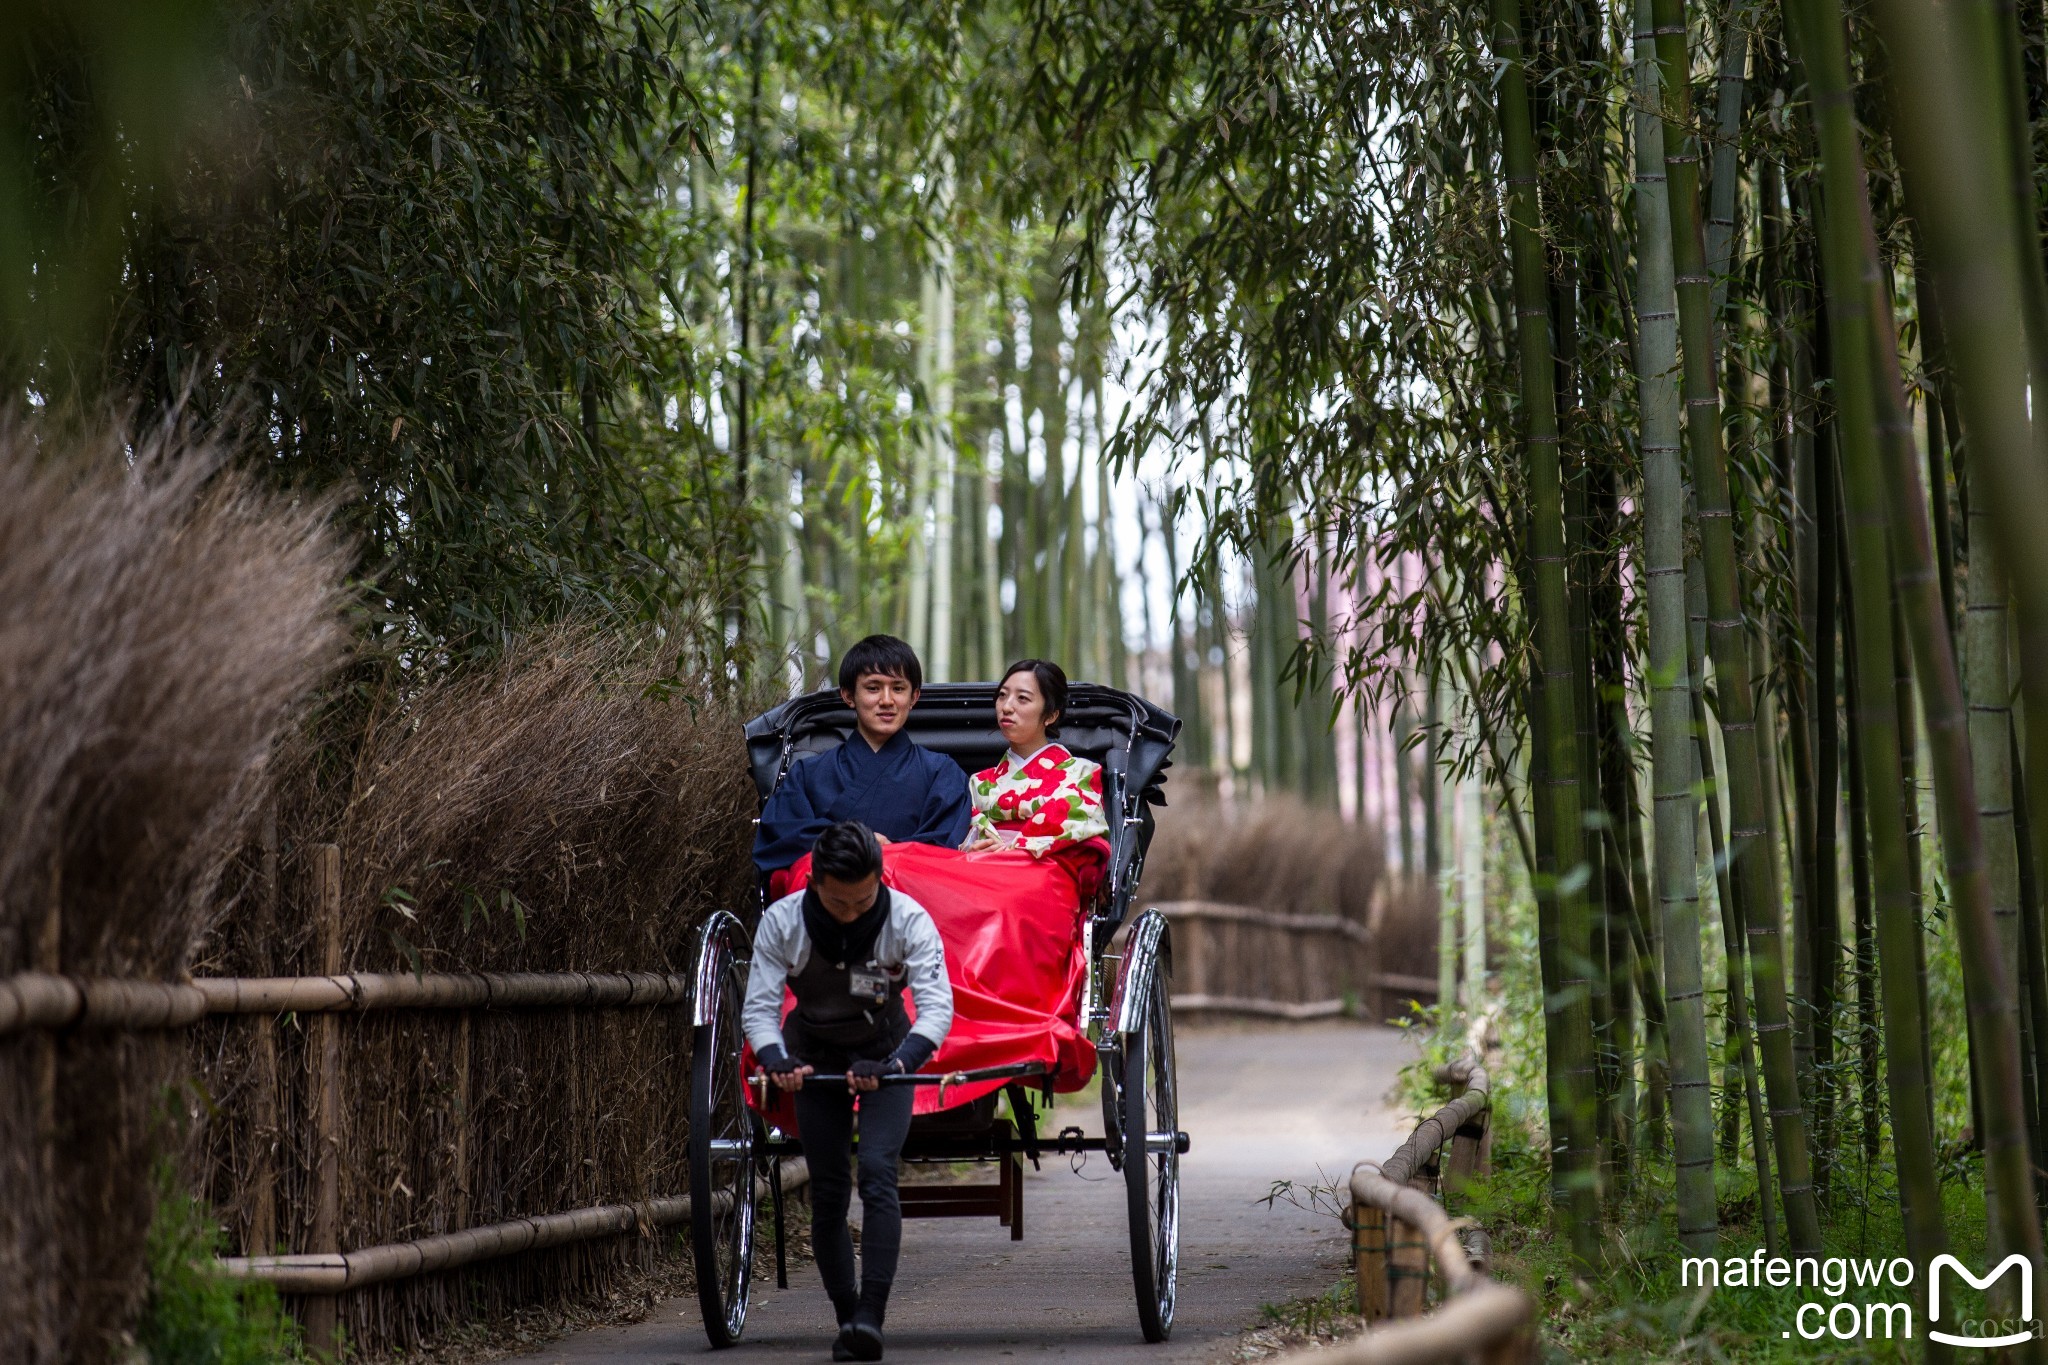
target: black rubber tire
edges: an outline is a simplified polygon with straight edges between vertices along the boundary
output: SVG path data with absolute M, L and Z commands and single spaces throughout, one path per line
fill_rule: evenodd
M 1178 1114 L 1169 988 L 1163 959 L 1159 975 L 1149 983 L 1139 1028 L 1124 1035 L 1120 1072 L 1122 1168 L 1126 1184 L 1134 1286 L 1140 1323 L 1146 1342 L 1164 1342 L 1171 1332 L 1177 1287 L 1178 1245 Z M 1169 1134 L 1163 1150 L 1149 1150 L 1148 1135 Z
M 718 996 L 706 1022 L 694 1028 L 690 1101 L 689 1175 L 693 1261 L 705 1333 L 712 1347 L 728 1347 L 739 1341 L 747 1314 L 753 1256 L 758 1140 L 757 1122 L 746 1104 L 741 1073 L 740 970 L 729 939 L 708 933 L 699 953 L 718 955 L 717 961 L 699 968 L 698 982 L 717 983 Z

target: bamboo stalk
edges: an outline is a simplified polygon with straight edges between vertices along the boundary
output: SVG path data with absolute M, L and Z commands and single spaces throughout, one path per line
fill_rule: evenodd
M 23 973 L 0 979 L 0 1036 L 32 1029 L 118 1029 L 135 1031 L 184 1028 L 204 1016 L 350 1013 L 394 1009 L 564 1008 L 569 1007 L 659 1007 L 687 1002 L 693 986 L 683 974 L 631 973 L 356 974 L 281 978 L 201 978 L 185 983 L 122 979 L 78 979 L 47 973 Z
M 1832 705 L 1832 693 L 1820 694 L 1815 674 L 1820 647 L 1816 496 L 1812 441 L 1803 438 L 1793 397 L 1801 344 L 1790 285 L 1781 169 L 1776 161 L 1766 161 L 1761 172 L 1762 281 L 1760 301 L 1779 316 L 1767 324 L 1773 342 L 1768 372 L 1773 475 L 1789 508 L 1790 555 L 1797 609 L 1781 622 L 1779 653 L 1787 669 L 1784 702 L 1792 777 L 1793 934 L 1792 941 L 1795 1048 L 1815 1123 L 1814 1163 L 1816 1187 L 1825 1202 L 1830 1158 L 1825 1070 L 1816 1071 L 1831 1019 L 1819 1002 L 1819 980 L 1825 969 L 1818 947 L 1820 941 L 1819 794 L 1816 711 Z
M 1456 860 L 1462 910 L 1463 992 L 1460 1002 L 1467 1016 L 1476 1015 L 1483 1005 L 1486 988 L 1487 935 L 1486 930 L 1486 836 L 1482 786 L 1476 771 L 1455 784 L 1456 820 Z
M 1880 1155 L 1879 1050 L 1880 1036 L 1874 906 L 1866 799 L 1869 786 L 1862 769 L 1863 694 L 1858 676 L 1853 589 L 1845 572 L 1843 599 L 1844 682 L 1851 742 L 1847 747 L 1847 820 L 1849 828 L 1854 930 L 1856 939 L 1857 1020 L 1860 1134 L 1866 1172 Z M 1846 561 L 1846 547 L 1839 547 L 1839 557 Z
M 1490 1365 L 1515 1365 L 1533 1358 L 1529 1333 L 1535 1305 L 1519 1289 L 1488 1282 L 1454 1298 L 1425 1317 L 1385 1325 L 1345 1343 L 1327 1348 L 1314 1348 L 1275 1358 L 1276 1365 L 1427 1365 L 1468 1356 Z
M 1840 908 L 1837 827 L 1841 781 L 1841 747 L 1838 721 L 1837 624 L 1840 617 L 1838 482 L 1832 429 L 1804 442 L 1811 484 L 1814 605 L 1808 637 L 1813 683 L 1809 698 L 1815 756 L 1815 786 L 1809 820 L 1811 893 L 1809 897 L 1812 938 L 1807 950 L 1812 962 L 1815 1061 L 1819 1080 L 1816 1100 L 1817 1182 L 1823 1199 L 1827 1197 L 1829 1170 L 1835 1155 L 1835 1128 L 1838 1090 L 1833 1069 L 1836 1009 L 1840 992 Z M 1801 345 L 1794 339 L 1794 399 L 1804 407 L 1811 404 L 1810 376 Z
M 561 1213 L 525 1218 L 343 1253 L 221 1258 L 214 1264 L 226 1277 L 265 1281 L 281 1292 L 325 1298 L 383 1283 L 452 1270 L 485 1260 L 632 1232 L 643 1233 L 689 1221 L 692 1205 L 688 1196 L 668 1196 L 627 1204 L 600 1205 Z M 799 1156 L 781 1162 L 781 1185 L 786 1192 L 808 1181 L 808 1164 Z M 723 1190 L 714 1197 L 722 1210 L 730 1200 Z
M 1729 267 L 1736 241 L 1735 222 L 1739 184 L 1739 144 L 1750 41 L 1749 26 L 1758 7 L 1757 0 L 1732 0 L 1722 24 L 1722 44 L 1717 73 L 1715 130 L 1705 240 L 1708 263 L 1712 274 L 1712 313 L 1717 320 L 1723 318 L 1731 276 Z
M 1936 280 L 1944 338 L 1952 358 L 1963 428 L 1968 433 L 1973 504 L 1983 498 L 2012 584 L 2019 623 L 2020 673 L 2030 714 L 2048 715 L 2048 541 L 2039 534 L 2048 505 L 2048 470 L 2036 456 L 2027 403 L 2029 336 L 2014 301 L 2024 300 L 2040 267 L 2037 243 L 2023 243 L 2014 228 L 2012 150 L 2001 80 L 1984 76 L 2004 67 L 1966 27 L 1980 17 L 1898 0 L 1880 0 L 1874 8 L 1887 48 L 1914 56 L 1892 70 L 1900 111 L 1894 132 L 1910 207 L 1924 234 Z M 1989 1029 L 1983 1072 L 1986 1103 L 2004 1111 L 2008 1092 L 2017 1090 L 2016 1047 L 2010 1027 L 2011 992 L 1996 956 L 1996 934 L 1988 916 L 1959 916 L 1970 1008 Z M 2039 1257 L 2039 1225 L 2031 1200 L 2005 1199 L 1999 1217 L 2014 1245 Z M 2035 788 L 2048 767 L 2048 725 L 2027 727 L 2027 774 Z M 2025 1131 L 2011 1132 L 2001 1111 L 1995 1156 L 2002 1163 L 2019 1159 Z M 2040 849 L 2047 803 L 2036 802 L 2032 843 Z
M 1932 556 L 1926 500 L 1922 494 L 1890 309 L 1866 202 L 1857 220 L 1876 336 L 1878 437 L 1889 501 L 1894 594 L 1908 629 L 1918 673 L 1953 914 L 1963 968 L 1973 1067 L 1983 1111 L 1987 1214 L 1994 1253 L 2022 1252 L 2038 1265 L 2043 1244 L 2038 1211 L 2019 1191 L 2032 1192 L 2032 1163 L 2021 1067 L 2017 995 L 2011 966 L 2018 961 L 2016 855 L 2007 838 L 1997 848 L 2008 869 L 1995 886 L 1987 859 L 1973 759 L 1974 738 Z M 1988 744 L 1995 767 L 2005 766 L 2002 747 Z M 2010 818 L 2009 787 L 2004 818 Z
M 1905 811 L 1898 797 L 1904 783 L 1898 707 L 1881 704 L 1878 687 L 1894 663 L 1894 571 L 1926 566 L 1900 556 L 1896 524 L 1904 509 L 1886 506 L 1887 461 L 1879 449 L 1884 359 L 1897 360 L 1887 317 L 1873 317 L 1877 263 L 1867 229 L 1868 205 L 1859 136 L 1854 123 L 1841 14 L 1834 0 L 1801 0 L 1788 8 L 1797 50 L 1812 88 L 1827 206 L 1820 227 L 1836 391 L 1848 562 L 1855 585 L 1857 672 L 1863 717 L 1859 732 L 1871 840 L 1893 1130 L 1909 1251 L 1924 1265 L 1946 1248 L 1928 1095 L 1932 1082 L 1922 1050 L 1927 1011 L 1918 970 L 1921 944 L 1912 904 Z
M 1501 63 L 1499 106 L 1508 194 L 1519 358 L 1531 504 L 1529 557 L 1535 581 L 1531 598 L 1551 812 L 1552 884 L 1538 889 L 1555 904 L 1557 976 L 1547 986 L 1546 1032 L 1555 1024 L 1557 1083 L 1564 1130 L 1551 1138 L 1564 1167 L 1566 1204 L 1553 1212 L 1580 1265 L 1591 1268 L 1599 1256 L 1599 1203 L 1590 1004 L 1591 934 L 1580 891 L 1586 879 L 1572 685 L 1572 655 L 1565 566 L 1563 490 L 1559 466 L 1545 267 L 1534 143 L 1518 0 L 1492 0 L 1494 46 Z
M 929 565 L 931 578 L 928 650 L 925 657 L 926 675 L 931 681 L 949 681 L 960 676 L 955 663 L 955 624 L 954 541 L 958 487 L 954 424 L 955 314 L 955 276 L 950 218 L 953 195 L 953 160 L 950 150 L 942 149 L 938 157 L 938 187 L 933 210 L 937 220 L 932 259 L 925 276 L 925 334 L 929 345 L 927 394 L 930 424 L 926 438 L 930 446 L 929 490 L 934 511 Z
M 1680 1242 L 1690 1254 L 1710 1256 L 1718 1240 L 1712 1098 L 1708 1058 L 1698 896 L 1697 806 L 1692 738 L 1694 684 L 1687 641 L 1684 540 L 1684 482 L 1680 465 L 1681 411 L 1677 380 L 1677 314 L 1659 108 L 1651 0 L 1637 0 L 1635 11 L 1635 208 L 1638 226 L 1637 369 L 1642 421 L 1644 560 L 1648 599 L 1653 793 L 1658 901 L 1661 915 L 1667 1048 Z
M 1709 600 L 1709 636 L 1715 663 L 1729 784 L 1731 879 L 1739 882 L 1749 949 L 1757 1039 L 1768 1097 L 1789 1241 L 1795 1255 L 1817 1254 L 1821 1246 L 1821 1230 L 1812 1183 L 1805 1119 L 1795 1071 L 1786 992 L 1775 851 L 1768 842 L 1764 798 L 1727 466 L 1719 417 L 1719 387 L 1698 181 L 1698 151 L 1693 121 L 1683 0 L 1654 0 L 1673 247 L 1682 336 L 1687 428 Z
M 1926 953 L 1927 925 L 1925 883 L 1925 859 L 1917 773 L 1918 723 L 1910 654 L 1896 598 L 1890 601 L 1893 697 L 1901 779 L 1897 799 L 1902 809 L 1906 836 L 1905 861 L 1912 914 L 1916 930 L 1914 973 L 1919 1004 L 1919 1051 L 1923 1074 L 1933 1076 L 1932 1029 Z M 1975 1077 L 1969 1083 L 1973 1130 L 1982 1131 Z M 1933 1100 L 1930 1092 L 1923 1097 L 1930 1127 L 1933 1123 Z
M 1778 1255 L 1778 1227 L 1772 1195 L 1770 1130 L 1765 1118 L 1744 981 L 1747 969 L 1739 894 L 1730 873 L 1719 789 L 1712 752 L 1704 686 L 1704 586 L 1697 559 L 1688 563 L 1688 669 L 1694 680 L 1690 700 L 1693 719 L 1693 757 L 1699 790 L 1704 791 L 1712 869 L 1716 884 L 1725 952 L 1727 1009 L 1741 1091 L 1750 1122 L 1753 1161 L 1757 1172 L 1759 1209 L 1767 1252 Z M 1699 599 L 1699 612 L 1694 611 L 1694 597 Z
M 2048 930 L 2044 930 L 2041 900 L 2035 872 L 2036 865 L 2028 841 L 2029 826 L 2025 785 L 2018 773 L 2020 764 L 2018 739 L 2008 728 L 2009 770 L 2012 774 L 2013 815 L 2021 908 L 2024 970 L 2019 974 L 2024 988 L 2026 1016 L 2032 1039 L 2031 1067 L 2035 1106 L 2031 1113 L 2037 1204 L 2048 1206 L 2048 1069 L 2042 1065 L 2042 1049 L 2048 1049 L 2048 956 Z
M 1604 822 L 1608 817 L 1601 800 L 1593 668 L 1591 582 L 1597 572 L 1590 513 L 1593 455 L 1582 438 L 1584 419 L 1579 400 L 1577 282 L 1569 256 L 1549 250 L 1546 274 L 1555 339 L 1553 374 L 1559 441 L 1565 556 L 1563 574 L 1570 649 L 1569 679 L 1581 821 Z M 1587 988 L 1593 1051 L 1591 1073 L 1596 1166 L 1600 1187 L 1610 1200 L 1621 1191 L 1615 1159 L 1620 1147 L 1617 1112 L 1619 1065 L 1614 1007 L 1611 934 L 1612 918 L 1604 847 L 1598 838 L 1582 840 Z M 1560 122 L 1561 111 L 1550 105 L 1546 90 L 1534 93 L 1539 131 Z
M 1680 465 L 1681 411 L 1677 380 L 1677 311 L 1659 108 L 1651 0 L 1635 0 L 1635 209 L 1638 227 L 1637 369 L 1642 421 L 1644 561 L 1648 600 L 1655 856 L 1661 920 L 1666 1024 L 1679 1236 L 1689 1255 L 1711 1256 L 1717 1243 L 1712 1091 L 1709 1073 L 1699 911 L 1697 830 L 1692 739 L 1694 685 L 1687 641 L 1684 539 L 1684 481 Z
M 1628 685 L 1623 661 L 1619 507 L 1611 463 L 1603 460 L 1591 471 L 1589 520 L 1597 543 L 1594 578 L 1587 592 L 1597 627 L 1591 635 L 1594 766 L 1591 770 L 1602 816 L 1596 843 L 1602 856 L 1608 945 L 1606 967 L 1611 1019 L 1609 1053 L 1614 1072 L 1614 1127 L 1609 1139 L 1609 1166 L 1618 1175 L 1616 1196 L 1629 1175 L 1634 1142 L 1639 1130 L 1637 1020 L 1639 1015 L 1646 1035 L 1662 1031 L 1662 998 L 1654 983 L 1655 966 L 1648 953 L 1647 904 L 1636 898 L 1635 876 L 1640 872 L 1622 843 L 1635 802 L 1625 716 L 1619 711 Z M 1659 1064 L 1653 1048 L 1643 1050 L 1644 1077 L 1656 1088 Z

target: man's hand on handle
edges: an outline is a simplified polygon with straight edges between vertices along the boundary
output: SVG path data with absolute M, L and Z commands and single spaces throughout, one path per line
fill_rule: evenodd
M 900 1060 L 892 1056 L 888 1059 L 876 1061 L 863 1060 L 853 1062 L 847 1069 L 847 1080 L 849 1089 L 856 1092 L 871 1092 L 878 1089 L 883 1077 L 902 1073 L 906 1069 Z
M 757 1057 L 762 1069 L 777 1088 L 789 1092 L 795 1092 L 802 1088 L 806 1079 L 814 1073 L 814 1068 L 801 1062 L 778 1048 L 771 1047 Z

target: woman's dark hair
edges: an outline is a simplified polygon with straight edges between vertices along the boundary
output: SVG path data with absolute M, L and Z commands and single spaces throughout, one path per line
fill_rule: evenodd
M 843 883 L 855 883 L 882 872 L 882 856 L 879 843 L 868 827 L 856 820 L 847 820 L 829 826 L 817 837 L 812 850 L 812 872 L 814 877 L 828 877 Z
M 914 649 L 904 641 L 888 634 L 875 634 L 862 639 L 852 646 L 843 657 L 838 676 L 840 691 L 852 693 L 863 675 L 872 674 L 904 678 L 914 691 L 921 691 L 923 678 L 921 663 Z
M 1032 674 L 1043 701 L 1048 736 L 1056 734 L 1053 723 L 1066 709 L 1068 697 L 1068 680 L 1060 666 L 1049 661 L 1037 659 L 1025 659 L 1011 663 L 999 682 L 998 689 L 1014 675 L 1026 672 Z

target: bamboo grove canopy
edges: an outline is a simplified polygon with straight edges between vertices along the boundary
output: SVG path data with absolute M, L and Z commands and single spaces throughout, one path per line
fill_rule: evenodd
M 491 653 L 526 623 L 589 611 L 663 623 L 686 666 L 723 679 L 819 685 L 835 648 L 872 627 L 906 632 L 945 680 L 1044 652 L 1119 688 L 1158 670 L 1190 725 L 1187 760 L 1334 801 L 1333 690 L 1395 703 L 1436 767 L 1484 779 L 1534 887 L 1542 1020 L 1539 1113 L 1555 1228 L 1584 1267 L 1641 1223 L 1703 1255 L 1720 1237 L 1724 1178 L 1753 1180 L 1762 1237 L 1813 1255 L 1872 1177 L 1898 1192 L 1905 1247 L 1924 1265 L 1955 1238 L 1941 1171 L 1957 1138 L 1979 1155 L 1990 1247 L 2040 1256 L 2038 1169 L 2048 1168 L 2048 971 L 2039 910 L 2048 798 L 2048 604 L 2048 429 L 2028 397 L 2048 376 L 2042 137 L 2048 78 L 2042 7 L 1822 0 L 1151 3 L 631 5 L 283 2 L 244 13 L 166 4 L 36 11 L 12 27 L 0 250 L 4 380 L 16 405 L 186 403 L 284 484 L 348 485 L 367 586 L 362 630 L 408 667 Z M 1123 581 L 1163 555 L 1168 587 Z

